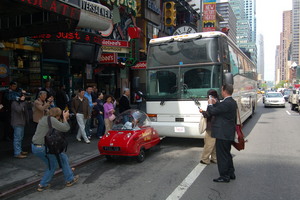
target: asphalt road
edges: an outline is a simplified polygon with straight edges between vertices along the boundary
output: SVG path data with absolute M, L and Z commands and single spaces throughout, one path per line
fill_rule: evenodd
M 25 200 L 56 199 L 70 199 L 74 200 L 87 199 L 92 200 L 96 199 L 111 200 L 164 200 L 168 199 L 197 200 L 289 200 L 300 199 L 299 181 L 300 173 L 300 164 L 299 155 L 300 149 L 299 114 L 291 110 L 287 102 L 286 108 L 264 108 L 260 101 L 255 115 L 245 122 L 243 130 L 247 137 L 246 150 L 238 152 L 233 148 L 234 161 L 237 179 L 227 183 L 215 183 L 211 180 L 218 177 L 217 166 L 213 164 L 206 166 L 199 163 L 199 158 L 203 148 L 203 141 L 195 139 L 165 138 L 162 143 L 160 150 L 147 152 L 146 159 L 143 163 L 137 163 L 134 159 L 126 158 L 110 162 L 105 159 L 100 159 L 76 169 L 76 173 L 80 175 L 78 184 L 66 189 L 62 183 L 63 178 L 59 177 L 54 180 L 50 189 L 39 193 L 34 190 L 28 190 L 12 198 Z

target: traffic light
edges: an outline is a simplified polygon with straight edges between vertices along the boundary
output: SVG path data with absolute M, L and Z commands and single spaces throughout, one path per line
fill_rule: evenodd
M 171 1 L 172 2 L 165 2 L 164 5 L 164 22 L 165 26 L 176 26 L 176 6 L 175 2 Z

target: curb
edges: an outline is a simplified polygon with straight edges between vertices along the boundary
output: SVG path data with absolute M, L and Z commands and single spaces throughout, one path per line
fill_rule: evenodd
M 19 192 L 19 190 L 22 190 L 33 186 L 34 185 L 38 184 L 40 182 L 41 178 L 34 180 L 22 185 L 16 187 L 8 190 L 0 194 L 0 198 L 7 197 L 5 196 L 13 195 L 15 193 Z M 92 155 L 73 164 L 69 167 L 78 167 L 83 165 L 94 160 L 103 158 L 103 155 L 95 154 L 93 155 Z M 60 169 L 55 172 L 54 176 L 56 176 L 60 174 L 62 174 L 62 170 Z

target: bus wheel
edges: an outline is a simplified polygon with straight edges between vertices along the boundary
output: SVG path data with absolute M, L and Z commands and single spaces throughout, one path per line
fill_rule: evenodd
M 252 106 L 252 108 L 250 118 L 252 118 L 254 114 L 255 110 L 254 106 Z

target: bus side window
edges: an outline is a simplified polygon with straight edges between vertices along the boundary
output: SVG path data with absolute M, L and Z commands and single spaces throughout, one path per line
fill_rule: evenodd
M 230 64 L 231 70 L 230 70 L 233 75 L 237 74 L 239 72 L 238 65 L 239 65 L 238 62 L 237 54 L 236 53 L 231 46 L 229 46 L 230 62 Z

